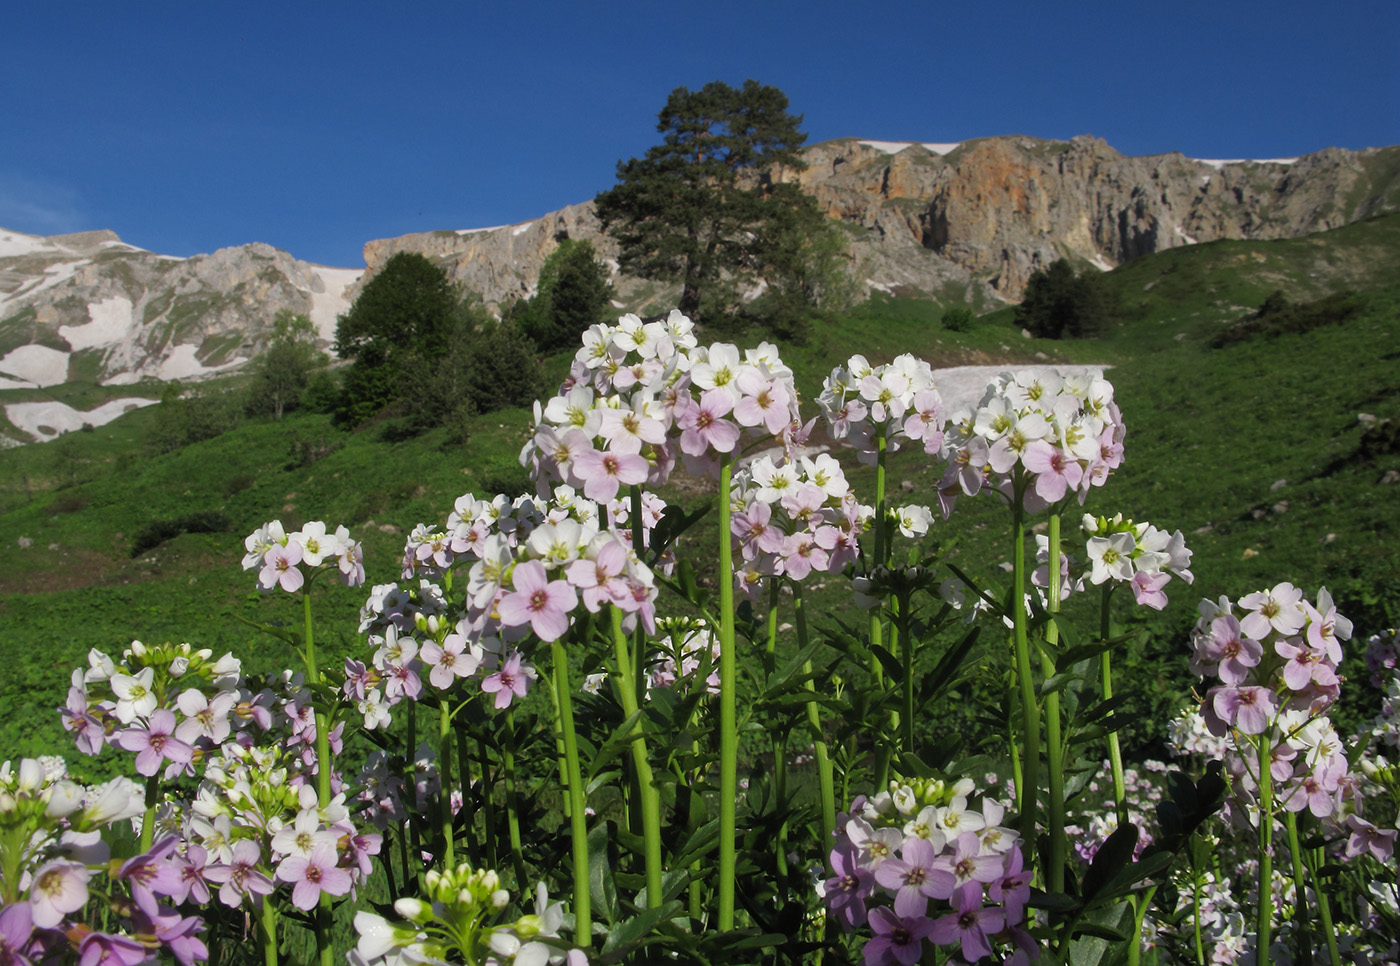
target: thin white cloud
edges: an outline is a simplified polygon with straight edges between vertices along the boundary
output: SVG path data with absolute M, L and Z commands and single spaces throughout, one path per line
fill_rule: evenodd
M 46 235 L 80 231 L 89 227 L 78 192 L 66 186 L 40 180 L 12 172 L 0 170 L 0 227 L 35 235 Z

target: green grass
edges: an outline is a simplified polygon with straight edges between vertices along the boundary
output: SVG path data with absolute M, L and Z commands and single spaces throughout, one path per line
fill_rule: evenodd
M 875 364 L 909 351 L 939 366 L 1050 360 L 1108 364 L 1128 429 L 1126 463 L 1108 486 L 1095 490 L 1086 509 L 1129 516 L 1188 533 L 1197 585 L 1170 584 L 1171 606 L 1162 614 L 1139 612 L 1120 600 L 1117 615 L 1152 632 L 1126 648 L 1119 668 L 1156 725 L 1186 693 L 1185 636 L 1200 596 L 1239 595 L 1288 579 L 1309 592 L 1328 583 L 1363 636 L 1400 617 L 1400 482 L 1400 455 L 1363 440 L 1362 412 L 1400 422 L 1400 289 L 1384 271 L 1400 249 L 1400 217 L 1388 217 L 1311 238 L 1269 243 L 1225 242 L 1170 251 L 1109 273 L 1131 316 L 1103 341 L 1049 342 L 1023 339 L 1006 309 L 980 317 L 966 334 L 943 330 L 940 304 L 878 297 L 838 319 L 816 323 L 806 345 L 782 347 L 805 399 L 812 400 L 829 369 L 859 351 Z M 240 564 L 243 536 L 272 518 L 293 527 L 314 518 L 347 525 L 365 544 L 370 583 L 394 580 L 405 531 L 417 523 L 442 521 L 457 496 L 519 483 L 518 455 L 531 419 L 523 408 L 477 418 L 466 446 L 448 446 L 444 430 L 390 443 L 381 424 L 342 434 L 323 416 L 296 413 L 279 423 L 254 423 L 162 456 L 150 456 L 146 443 L 165 415 L 154 405 L 94 430 L 0 453 L 0 646 L 12 672 L 0 678 L 0 758 L 68 749 L 56 715 L 70 672 L 92 647 L 117 653 L 133 639 L 183 641 L 238 653 L 252 669 L 271 670 L 289 663 L 283 647 L 238 620 L 296 620 L 291 601 L 259 594 Z M 1342 324 L 1211 348 L 1209 340 L 1280 288 L 1295 302 L 1347 288 L 1360 290 L 1361 311 Z M 964 500 L 934 535 L 951 559 L 989 584 L 1005 579 L 998 565 L 1009 560 L 1008 513 L 995 499 Z M 358 652 L 354 618 L 364 593 L 327 585 L 315 604 L 329 656 Z M 942 469 L 916 449 L 891 457 L 892 500 L 928 504 Z M 221 513 L 230 521 L 227 533 L 181 535 L 133 559 L 131 543 L 142 527 L 195 513 Z M 5 391 L 3 401 L 55 397 L 83 409 L 120 394 L 158 395 L 158 388 L 69 385 L 33 394 Z M 839 580 L 827 580 L 809 591 L 813 614 L 850 614 Z M 311 466 L 292 465 L 292 437 L 338 441 L 340 447 Z M 662 495 L 696 505 L 702 490 L 679 481 Z M 850 476 L 868 497 L 871 471 L 851 465 Z M 563 375 L 569 352 L 545 360 L 552 376 Z M 1149 751 L 1153 732 L 1144 725 L 1133 748 Z

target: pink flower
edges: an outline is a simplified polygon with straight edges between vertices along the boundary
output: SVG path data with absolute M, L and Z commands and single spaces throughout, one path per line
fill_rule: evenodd
M 692 456 L 701 456 L 712 450 L 717 453 L 731 453 L 740 438 L 740 432 L 736 424 L 723 418 L 733 409 L 733 401 L 728 392 L 720 387 L 704 391 L 698 403 L 692 400 L 684 409 L 677 412 L 677 424 L 682 430 L 680 446 L 683 452 Z
M 1026 468 L 1037 475 L 1035 489 L 1038 495 L 1048 503 L 1055 503 L 1064 498 L 1067 491 L 1078 487 L 1083 477 L 1083 471 L 1078 462 L 1059 448 L 1042 439 L 1030 441 L 1022 455 L 1022 461 Z
M 136 752 L 136 769 L 141 775 L 154 776 L 165 758 L 179 764 L 188 764 L 194 755 L 192 745 L 175 737 L 176 723 L 174 714 L 168 709 L 162 708 L 155 711 L 150 717 L 146 727 L 133 727 L 125 729 L 116 735 L 116 743 L 127 751 Z
M 912 966 L 920 959 L 922 952 L 922 940 L 932 934 L 935 924 L 926 917 L 901 918 L 891 909 L 881 907 L 872 911 L 869 916 L 869 923 L 875 935 L 866 944 L 863 950 L 865 966 L 884 966 L 896 961 L 904 966 Z
M 468 677 L 475 672 L 481 661 L 469 648 L 466 636 L 455 632 L 446 636 L 441 645 L 431 641 L 424 644 L 420 652 L 422 660 L 433 668 L 428 677 L 434 687 L 444 690 L 450 687 L 458 677 Z
M 588 449 L 578 453 L 573 460 L 572 467 L 574 476 L 583 482 L 584 493 L 589 499 L 600 502 L 607 502 L 616 497 L 621 485 L 634 485 L 644 483 L 650 472 L 650 466 L 646 458 L 636 453 L 623 453 Z
M 44 929 L 57 927 L 67 915 L 83 908 L 88 898 L 87 883 L 91 874 L 84 865 L 75 862 L 51 861 L 40 867 L 34 875 L 30 890 L 29 900 L 33 926 Z
M 481 686 L 483 692 L 496 694 L 494 705 L 497 710 L 507 709 L 516 697 L 524 697 L 527 693 L 535 675 L 534 669 L 523 664 L 519 652 L 512 652 L 497 672 L 490 675 L 483 679 Z
M 1212 688 L 1207 695 L 1207 708 L 1213 712 L 1217 722 L 1227 727 L 1234 727 L 1245 734 L 1262 734 L 1268 727 L 1269 721 L 1276 711 L 1273 700 L 1273 693 L 1266 688 L 1254 686 Z M 1212 733 L 1223 736 L 1223 730 L 1217 731 L 1212 727 Z M 1207 719 L 1208 726 L 1213 723 L 1208 714 Z
M 502 624 L 514 627 L 528 623 L 541 641 L 552 642 L 567 632 L 569 625 L 569 612 L 577 606 L 578 598 L 574 588 L 564 580 L 549 581 L 543 564 L 538 559 L 517 564 L 511 579 L 516 592 L 506 595 L 497 607 Z
M 335 847 L 329 843 L 322 842 L 307 856 L 293 854 L 278 864 L 276 876 L 279 880 L 293 884 L 292 904 L 301 910 L 310 910 L 316 906 L 322 893 L 338 896 L 346 894 L 352 886 L 352 878 L 349 872 L 336 866 L 338 861 Z
M 1001 908 L 981 906 L 981 890 L 961 890 L 957 912 L 944 916 L 933 923 L 928 937 L 936 944 L 945 945 L 960 940 L 962 955 L 967 962 L 974 963 L 992 954 L 988 934 L 1000 932 L 1006 926 L 1006 912 Z
M 1137 603 L 1158 610 L 1164 609 L 1168 602 L 1167 596 L 1162 589 L 1171 579 L 1170 574 L 1163 572 L 1149 573 L 1145 571 L 1138 571 L 1133 575 L 1131 586 Z
M 292 593 L 300 589 L 305 579 L 296 565 L 301 562 L 303 554 L 301 544 L 290 541 L 287 545 L 274 544 L 264 555 L 264 565 L 259 574 L 259 585 L 262 590 L 269 591 L 279 584 L 285 592 Z

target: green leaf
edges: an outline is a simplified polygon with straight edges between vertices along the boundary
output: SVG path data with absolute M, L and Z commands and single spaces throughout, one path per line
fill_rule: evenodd
M 601 912 L 609 923 L 615 923 L 619 916 L 616 888 L 610 864 L 609 851 L 611 840 L 609 828 L 612 823 L 604 821 L 596 824 L 587 834 L 589 862 L 589 890 L 592 907 Z
M 1131 822 L 1116 828 L 1099 848 L 1083 880 L 1081 893 L 1086 901 L 1093 899 L 1131 860 L 1139 835 L 1139 828 Z
M 603 952 L 609 952 L 630 944 L 640 939 L 652 930 L 658 923 L 674 917 L 681 909 L 680 902 L 669 902 L 657 908 L 646 910 L 613 925 L 609 931 L 603 947 Z
M 645 709 L 638 709 L 618 726 L 599 749 L 597 753 L 590 761 L 585 778 L 589 781 L 604 767 L 613 763 L 628 747 L 631 741 L 638 737 L 632 734 L 633 727 L 642 717 Z

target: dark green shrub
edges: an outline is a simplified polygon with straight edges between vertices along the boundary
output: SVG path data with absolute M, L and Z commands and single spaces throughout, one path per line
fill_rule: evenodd
M 965 306 L 955 306 L 945 310 L 941 318 L 942 327 L 946 330 L 954 332 L 966 332 L 971 329 L 974 316 L 972 310 Z
M 230 521 L 223 513 L 216 511 L 201 511 L 170 519 L 153 521 L 145 526 L 135 535 L 131 554 L 133 558 L 183 533 L 216 533 L 225 532 L 230 529 Z

